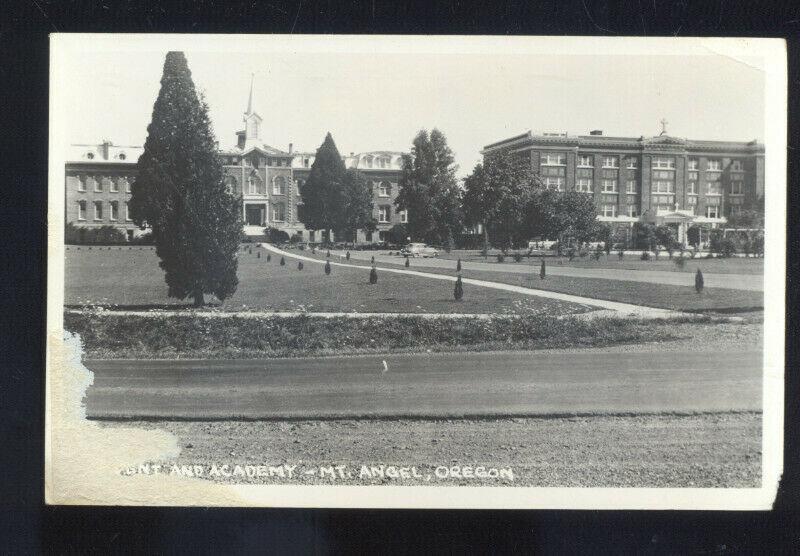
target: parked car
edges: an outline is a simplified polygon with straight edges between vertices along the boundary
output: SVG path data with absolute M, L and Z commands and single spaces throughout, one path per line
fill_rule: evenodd
M 400 255 L 408 257 L 437 257 L 439 253 L 438 250 L 424 243 L 409 243 L 400 251 Z
M 536 241 L 532 240 L 528 242 L 528 246 L 529 250 L 539 250 L 543 251 L 552 249 L 558 242 L 555 240 L 542 240 Z

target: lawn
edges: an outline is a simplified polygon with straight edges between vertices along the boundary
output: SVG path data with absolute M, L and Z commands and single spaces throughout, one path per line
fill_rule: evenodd
M 744 312 L 763 309 L 763 296 L 761 292 L 706 287 L 700 295 L 695 291 L 693 276 L 687 276 L 687 286 L 680 286 L 619 280 L 549 275 L 544 281 L 539 278 L 539 259 L 524 260 L 518 264 L 508 257 L 506 262 L 498 265 L 518 268 L 525 265 L 531 268 L 529 273 L 474 270 L 469 268 L 469 259 L 463 259 L 462 277 L 505 283 L 513 285 L 599 299 L 691 312 Z M 455 272 L 451 270 L 425 267 L 418 269 L 424 272 L 451 275 Z M 385 266 L 403 268 L 403 259 L 399 257 L 397 263 L 379 263 Z M 715 263 L 719 266 L 733 261 L 702 260 L 702 263 Z M 465 285 L 465 300 L 476 288 Z M 546 259 L 547 266 L 556 265 L 558 260 Z M 317 251 L 316 258 L 324 258 L 325 252 Z M 763 265 L 763 261 L 748 259 L 748 263 L 757 263 Z M 691 261 L 692 269 L 687 272 L 694 272 L 697 261 Z M 355 264 L 366 264 L 362 261 L 353 260 Z M 310 252 L 304 251 L 302 255 L 311 256 Z M 667 261 L 654 262 L 661 265 Z M 474 260 L 483 262 L 483 257 Z M 412 258 L 411 269 L 415 265 Z M 343 262 L 338 257 L 336 262 Z
M 322 265 L 306 262 L 304 270 L 298 270 L 296 259 L 287 258 L 285 267 L 279 264 L 279 256 L 268 262 L 265 250 L 239 251 L 238 289 L 232 297 L 216 305 L 219 309 L 231 311 L 244 310 L 332 312 L 458 313 L 537 314 L 555 315 L 585 312 L 592 309 L 583 305 L 482 288 L 471 288 L 469 295 L 459 303 L 453 300 L 453 282 L 380 272 L 377 285 L 368 285 L 368 270 L 333 267 L 330 277 L 324 274 Z M 71 246 L 66 252 L 65 279 L 65 305 L 75 307 L 98 305 L 130 309 L 178 307 L 185 308 L 191 303 L 168 298 L 166 285 L 154 250 L 149 247 L 78 248 Z

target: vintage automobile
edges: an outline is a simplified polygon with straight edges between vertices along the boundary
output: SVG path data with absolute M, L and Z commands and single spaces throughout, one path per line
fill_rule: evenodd
M 410 257 L 437 257 L 439 253 L 437 249 L 431 247 L 424 243 L 408 243 L 400 252 L 401 256 Z

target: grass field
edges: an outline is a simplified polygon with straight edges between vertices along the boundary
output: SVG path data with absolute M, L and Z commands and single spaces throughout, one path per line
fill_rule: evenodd
M 453 300 L 453 282 L 387 273 L 380 274 L 377 285 L 368 285 L 368 270 L 333 267 L 330 277 L 325 275 L 321 265 L 307 263 L 302 271 L 298 270 L 296 260 L 287 257 L 285 266 L 280 266 L 278 256 L 268 262 L 264 250 L 239 251 L 238 288 L 234 296 L 217 305 L 222 310 L 259 310 L 329 312 L 484 313 L 533 315 L 559 315 L 586 312 L 590 307 L 578 304 L 482 288 L 471 288 L 470 295 L 460 302 Z M 150 248 L 71 248 L 66 253 L 65 278 L 65 305 L 70 306 L 113 306 L 117 308 L 141 309 L 167 307 L 187 307 L 191 302 L 168 299 L 166 285 L 154 250 Z
M 690 273 L 686 278 L 686 286 L 604 279 L 549 275 L 542 281 L 539 276 L 540 259 L 524 260 L 520 263 L 506 262 L 497 266 L 529 266 L 530 273 L 471 270 L 469 266 L 469 260 L 463 260 L 462 277 L 478 279 L 599 299 L 691 312 L 743 312 L 763 309 L 763 296 L 761 292 L 716 288 L 706 288 L 699 296 L 694 287 L 694 278 Z M 425 267 L 420 270 L 426 272 L 453 275 L 455 271 Z M 324 259 L 325 253 L 319 251 L 314 255 L 304 251 L 303 255 Z M 465 284 L 465 299 L 476 290 Z M 403 268 L 403 259 L 398 257 L 397 262 L 388 266 Z M 724 264 L 730 261 L 703 260 L 702 262 Z M 749 258 L 749 262 L 764 264 L 764 262 Z M 546 263 L 549 267 L 557 262 L 548 259 Z M 356 265 L 365 262 L 353 260 Z M 412 258 L 411 269 L 415 265 Z
M 702 255 L 690 260 L 687 253 L 684 268 L 677 266 L 674 260 L 670 260 L 667 253 L 662 251 L 657 261 L 653 257 L 648 261 L 642 261 L 639 254 L 627 254 L 621 261 L 613 250 L 609 257 L 603 254 L 599 260 L 594 260 L 590 255 L 583 258 L 576 257 L 570 262 L 566 256 L 560 257 L 556 256 L 546 257 L 548 264 L 556 264 L 559 259 L 564 267 L 587 268 L 606 268 L 624 270 L 651 270 L 694 273 L 698 267 L 703 273 L 763 275 L 764 271 L 764 259 L 735 257 L 727 259 L 719 258 L 707 259 Z M 523 260 L 519 263 L 514 262 L 513 255 L 514 251 L 509 251 L 503 263 L 498 263 L 496 256 L 501 251 L 491 250 L 488 257 L 482 256 L 479 250 L 455 250 L 450 253 L 440 251 L 439 258 L 450 260 L 456 260 L 460 258 L 464 261 L 486 262 L 501 265 L 539 264 L 539 257 L 525 257 L 525 250 L 518 251 L 523 255 Z M 679 257 L 676 251 L 674 258 Z

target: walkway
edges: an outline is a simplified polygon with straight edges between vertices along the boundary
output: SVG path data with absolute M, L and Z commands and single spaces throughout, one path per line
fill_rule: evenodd
M 592 268 L 565 266 L 547 264 L 548 275 L 578 277 L 582 278 L 615 280 L 685 286 L 694 286 L 694 273 L 652 270 L 625 270 L 605 268 Z M 708 288 L 721 288 L 754 291 L 763 291 L 764 287 L 763 275 L 756 275 L 721 273 L 704 273 L 704 285 Z M 512 273 L 532 273 L 531 265 L 498 264 L 489 262 L 469 261 L 462 264 L 471 270 Z M 403 258 L 369 251 L 351 251 L 351 259 L 368 261 L 374 255 L 376 263 L 403 264 Z M 435 258 L 414 258 L 413 265 L 418 268 L 445 269 L 455 271 L 457 261 Z M 343 256 L 344 252 L 332 252 L 332 256 Z
M 645 318 L 668 318 L 683 314 L 676 311 L 642 306 L 626 303 L 616 302 L 529 288 L 502 283 L 468 278 L 462 278 L 463 283 L 526 295 L 540 297 L 581 304 L 611 310 L 625 314 Z M 383 272 L 388 272 L 446 281 L 454 281 L 453 276 L 405 269 L 406 268 L 377 267 Z M 276 254 L 321 265 L 325 265 L 325 260 L 305 256 L 294 252 L 286 251 L 265 243 L 262 247 Z M 332 252 L 330 265 L 368 270 L 372 267 L 348 263 L 336 262 Z M 418 261 L 437 262 L 429 259 L 416 259 L 415 266 Z M 437 261 L 451 263 L 455 266 L 454 261 Z M 391 259 L 387 255 L 381 259 Z

